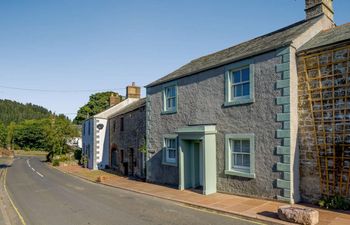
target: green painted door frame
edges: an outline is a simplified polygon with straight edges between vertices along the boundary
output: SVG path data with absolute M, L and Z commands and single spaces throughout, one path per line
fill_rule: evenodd
M 202 174 L 203 194 L 207 195 L 209 194 L 216 193 L 216 134 L 216 127 L 213 125 L 201 125 L 199 126 L 190 126 L 178 129 L 176 132 L 179 138 L 179 189 L 183 190 L 190 185 L 189 182 L 188 176 L 192 176 L 191 182 L 191 186 L 195 185 L 195 175 L 193 174 L 195 169 L 194 165 L 185 165 L 185 163 L 192 162 L 196 162 L 193 160 L 185 160 L 185 157 L 195 157 L 193 146 L 196 141 L 200 141 L 200 147 L 199 151 L 202 151 L 202 157 L 198 160 L 202 160 Z M 192 168 L 192 170 L 188 171 L 188 168 Z

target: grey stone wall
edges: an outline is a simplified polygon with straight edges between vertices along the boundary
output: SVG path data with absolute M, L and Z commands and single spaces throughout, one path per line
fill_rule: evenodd
M 146 110 L 144 105 L 142 107 L 130 112 L 110 118 L 109 120 L 110 138 L 110 152 L 113 148 L 117 151 L 117 162 L 115 162 L 116 167 L 114 168 L 123 175 L 127 168 L 124 168 L 126 161 L 128 164 L 127 175 L 141 178 L 145 178 L 145 166 L 143 162 L 145 157 L 142 152 L 142 148 L 145 144 L 146 132 Z M 121 118 L 124 118 L 124 129 L 125 130 L 121 131 Z M 122 149 L 124 151 L 124 155 L 125 159 L 123 163 L 121 160 L 121 153 Z M 134 162 L 131 162 L 131 154 L 132 149 L 134 156 Z M 110 167 L 111 165 L 111 159 L 112 155 L 110 154 Z M 132 167 L 134 167 L 134 172 L 132 175 Z
M 276 155 L 275 148 L 281 144 L 281 139 L 276 138 L 276 130 L 281 129 L 283 124 L 276 121 L 276 113 L 282 113 L 282 107 L 276 104 L 276 98 L 281 96 L 281 90 L 276 89 L 276 81 L 281 79 L 281 73 L 276 72 L 276 64 L 280 64 L 282 59 L 273 51 L 253 58 L 255 69 L 254 79 L 255 83 L 255 102 L 250 104 L 224 107 L 224 78 L 225 70 L 224 66 L 206 71 L 199 74 L 186 77 L 177 80 L 178 88 L 178 109 L 176 114 L 162 115 L 162 85 L 147 88 L 148 111 L 147 120 L 147 148 L 149 152 L 148 157 L 148 172 L 147 177 L 150 182 L 178 185 L 178 167 L 162 165 L 162 140 L 164 134 L 172 134 L 176 129 L 190 125 L 207 124 L 215 124 L 218 132 L 216 136 L 217 162 L 217 191 L 269 198 L 273 198 L 282 194 L 280 189 L 276 188 L 276 180 L 281 177 L 283 173 L 276 171 L 276 163 L 281 161 L 281 156 Z M 227 175 L 224 174 L 225 166 L 225 149 L 224 138 L 227 133 L 254 133 L 256 138 L 255 157 L 256 179 L 251 179 Z

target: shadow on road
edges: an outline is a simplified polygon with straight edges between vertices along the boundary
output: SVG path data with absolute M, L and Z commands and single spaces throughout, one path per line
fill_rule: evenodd
M 12 166 L 10 165 L 4 164 L 0 164 L 0 169 L 2 169 L 7 168 Z

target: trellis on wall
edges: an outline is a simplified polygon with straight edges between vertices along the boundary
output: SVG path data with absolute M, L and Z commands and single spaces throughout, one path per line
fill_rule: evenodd
M 347 46 L 323 51 L 309 55 L 302 56 L 298 58 L 299 106 L 299 113 L 300 123 L 303 131 L 301 139 L 305 149 L 311 149 L 316 152 L 317 167 L 320 180 L 320 189 L 322 194 L 329 195 L 338 195 L 350 197 L 350 96 L 350 45 Z

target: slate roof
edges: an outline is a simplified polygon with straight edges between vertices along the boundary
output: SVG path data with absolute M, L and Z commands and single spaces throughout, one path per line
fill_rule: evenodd
M 350 23 L 349 23 L 338 26 L 322 31 L 314 37 L 309 41 L 299 48 L 298 52 L 302 51 L 309 50 L 316 48 L 333 44 L 345 41 L 350 39 Z
M 293 40 L 303 33 L 321 18 L 317 17 L 311 20 L 303 20 L 283 28 L 267 34 L 242 43 L 220 51 L 199 58 L 192 61 L 169 74 L 147 85 L 146 87 L 151 87 L 157 85 L 183 77 L 187 76 L 223 65 L 266 52 L 271 51 L 290 44 Z
M 131 103 L 118 112 L 115 116 L 114 114 L 113 117 L 121 115 L 126 113 L 131 112 L 146 105 L 146 98 L 142 98 L 138 100 Z

